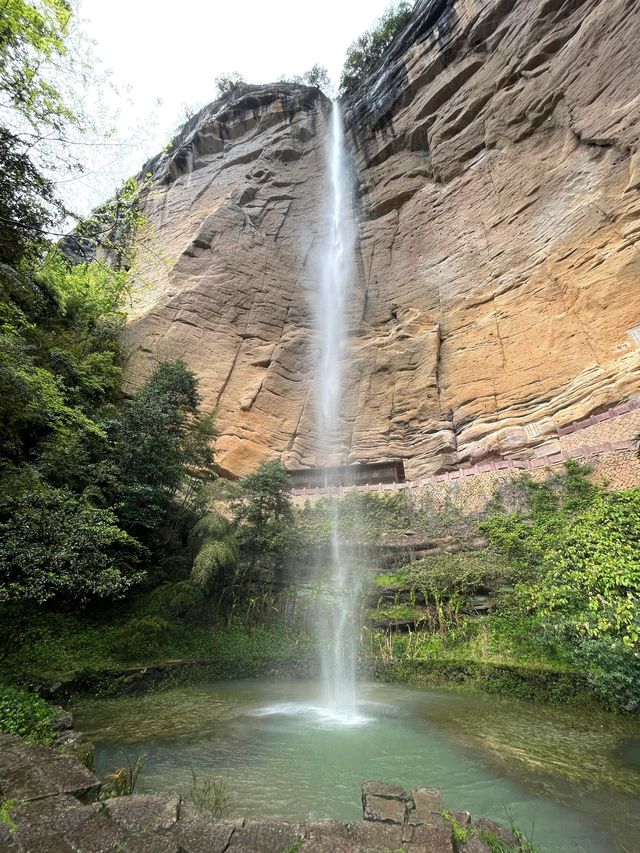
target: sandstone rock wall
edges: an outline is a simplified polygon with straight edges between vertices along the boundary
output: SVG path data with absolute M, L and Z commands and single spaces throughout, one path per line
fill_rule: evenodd
M 635 396 L 640 390 L 640 151 L 640 6 L 629 0 L 418 0 L 414 15 L 381 64 L 345 102 L 345 121 L 358 178 L 360 230 L 357 277 L 348 316 L 343 462 L 402 457 L 410 479 L 484 459 L 530 456 L 563 426 Z M 149 164 L 155 181 L 146 207 L 157 258 L 141 265 L 141 283 L 129 338 L 136 349 L 129 375 L 135 385 L 159 357 L 185 357 L 201 377 L 205 405 L 218 407 L 220 462 L 232 472 L 246 473 L 264 456 L 281 457 L 290 468 L 322 462 L 313 428 L 313 336 L 314 250 L 323 236 L 324 152 L 329 104 L 315 89 L 264 86 L 208 107 L 185 127 L 172 153 Z
M 248 472 L 265 456 L 281 456 L 292 466 L 308 464 L 312 425 L 309 398 L 313 360 L 310 356 L 314 276 L 310 271 L 321 222 L 324 196 L 324 151 L 329 103 L 319 91 L 302 86 L 254 87 L 208 106 L 183 129 L 170 154 L 161 155 L 144 168 L 154 176 L 145 207 L 147 223 L 128 338 L 134 350 L 128 373 L 132 386 L 139 385 L 161 358 L 184 358 L 200 377 L 205 409 L 216 408 L 219 428 L 218 457 L 222 466 L 236 473 Z

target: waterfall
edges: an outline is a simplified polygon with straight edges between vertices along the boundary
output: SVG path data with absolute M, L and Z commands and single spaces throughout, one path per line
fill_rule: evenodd
M 348 297 L 353 278 L 356 234 L 356 225 L 353 203 L 353 171 L 346 147 L 341 109 L 336 101 L 332 107 L 330 132 L 327 152 L 328 172 L 328 186 L 326 216 L 327 236 L 320 255 L 319 294 L 316 316 L 320 345 L 316 386 L 316 402 L 319 443 L 325 452 L 325 464 L 335 464 L 340 461 L 340 445 L 343 410 L 343 370 L 347 332 Z M 338 508 L 335 500 L 331 515 L 331 543 L 329 572 L 330 594 L 320 621 L 321 665 L 324 704 L 328 711 L 344 722 L 356 721 L 356 664 L 359 629 L 355 617 L 359 592 L 357 580 L 340 541 L 338 521 Z

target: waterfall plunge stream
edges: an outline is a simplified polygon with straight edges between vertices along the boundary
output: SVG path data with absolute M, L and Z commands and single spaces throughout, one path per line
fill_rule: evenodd
M 331 126 L 327 153 L 329 188 L 326 213 L 327 235 L 320 258 L 319 293 L 316 320 L 320 343 L 316 387 L 317 426 L 321 444 L 331 465 L 339 459 L 341 426 L 343 411 L 343 368 L 347 327 L 346 316 L 348 298 L 353 277 L 356 233 L 356 224 L 353 205 L 353 173 L 346 147 L 341 109 L 338 103 L 334 102 L 331 115 Z M 320 619 L 321 668 L 324 706 L 328 714 L 337 721 L 349 724 L 359 721 L 356 700 L 356 662 L 359 630 L 355 618 L 358 593 L 358 584 L 340 541 L 338 518 L 338 507 L 334 505 L 331 511 L 331 544 L 329 572 L 330 601 Z

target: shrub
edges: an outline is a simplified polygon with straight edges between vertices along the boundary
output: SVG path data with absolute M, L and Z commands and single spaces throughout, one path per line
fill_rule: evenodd
M 5 520 L 0 524 L 0 598 L 6 601 L 30 600 L 41 604 L 54 598 L 85 602 L 90 596 L 119 597 L 144 575 L 137 567 L 143 550 L 139 543 L 117 526 L 114 514 L 109 510 L 97 508 L 83 498 L 61 489 L 43 489 L 10 501 L 3 507 Z
M 263 461 L 256 470 L 241 481 L 239 494 L 233 501 L 233 510 L 240 543 L 246 551 L 253 555 L 264 553 L 282 553 L 289 543 L 293 511 L 292 505 L 288 492 L 290 485 L 289 473 L 278 461 Z
M 151 596 L 162 608 L 167 610 L 173 616 L 181 617 L 198 608 L 203 603 L 203 593 L 201 587 L 191 579 L 174 583 L 166 583 L 157 588 L 152 592 Z
M 0 731 L 5 733 L 18 735 L 28 742 L 51 743 L 55 738 L 56 734 L 52 727 L 56 714 L 55 710 L 44 700 L 34 694 L 8 685 L 0 685 Z
M 573 663 L 586 669 L 591 683 L 602 698 L 613 704 L 634 707 L 640 699 L 636 685 L 640 668 L 640 556 L 637 543 L 640 539 L 640 489 L 606 493 L 587 480 L 588 469 L 570 461 L 563 475 L 539 484 L 527 477 L 521 478 L 514 493 L 497 497 L 495 515 L 481 526 L 492 544 L 516 570 L 519 578 L 515 593 L 521 607 L 540 616 L 560 640 Z M 506 512 L 506 503 L 518 507 L 516 512 Z
M 349 492 L 342 497 L 321 497 L 313 503 L 307 502 L 304 507 L 295 512 L 295 522 L 297 542 L 298 546 L 326 546 L 331 540 L 333 525 L 337 522 L 340 538 L 345 541 L 373 544 L 381 539 L 385 534 L 401 532 L 418 524 L 420 520 L 405 492 L 385 494 Z
M 232 73 L 222 74 L 215 78 L 217 97 L 221 98 L 232 94 L 246 85 L 246 81 L 242 75 L 237 72 L 230 72 Z
M 514 570 L 497 554 L 489 549 L 479 552 L 461 552 L 450 554 L 441 554 L 415 561 L 392 574 L 383 576 L 385 581 L 390 581 L 390 585 L 398 584 L 404 589 L 420 592 L 426 602 L 436 603 L 455 596 L 463 603 L 476 593 L 496 589 L 511 582 Z
M 218 513 L 211 512 L 201 518 L 193 527 L 189 536 L 191 546 L 195 551 L 191 575 L 193 585 L 201 590 L 209 592 L 216 586 L 223 586 L 228 574 L 238 567 L 239 554 L 237 542 L 230 522 Z
M 574 614 L 579 632 L 589 637 L 617 636 L 627 648 L 637 650 L 640 643 L 640 554 L 637 547 L 640 536 L 640 488 L 625 492 L 598 494 L 589 508 L 578 515 L 571 526 L 544 556 L 536 582 L 521 585 L 520 596 L 532 607 L 546 614 L 560 613 Z
M 113 648 L 117 655 L 127 660 L 135 660 L 147 657 L 149 653 L 157 652 L 165 641 L 171 627 L 168 621 L 159 616 L 150 615 L 131 620 L 114 632 Z

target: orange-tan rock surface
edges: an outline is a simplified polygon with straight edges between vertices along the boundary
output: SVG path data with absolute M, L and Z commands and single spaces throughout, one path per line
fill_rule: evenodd
M 402 457 L 409 477 L 492 456 L 526 456 L 562 426 L 640 392 L 640 52 L 640 6 L 621 0 L 419 0 L 410 23 L 363 85 L 345 100 L 345 121 L 358 179 L 358 270 L 348 314 L 343 462 Z M 317 90 L 283 85 L 256 88 L 206 108 L 184 128 L 173 151 L 148 165 L 155 179 L 145 208 L 155 260 L 144 254 L 129 335 L 135 351 L 129 369 L 130 382 L 138 384 L 159 358 L 184 357 L 201 378 L 205 407 L 218 407 L 220 464 L 239 474 L 252 469 L 263 456 L 280 457 L 290 468 L 325 462 L 314 429 L 313 397 L 314 353 L 313 297 L 317 286 L 316 251 L 324 233 L 324 152 L 329 104 Z

